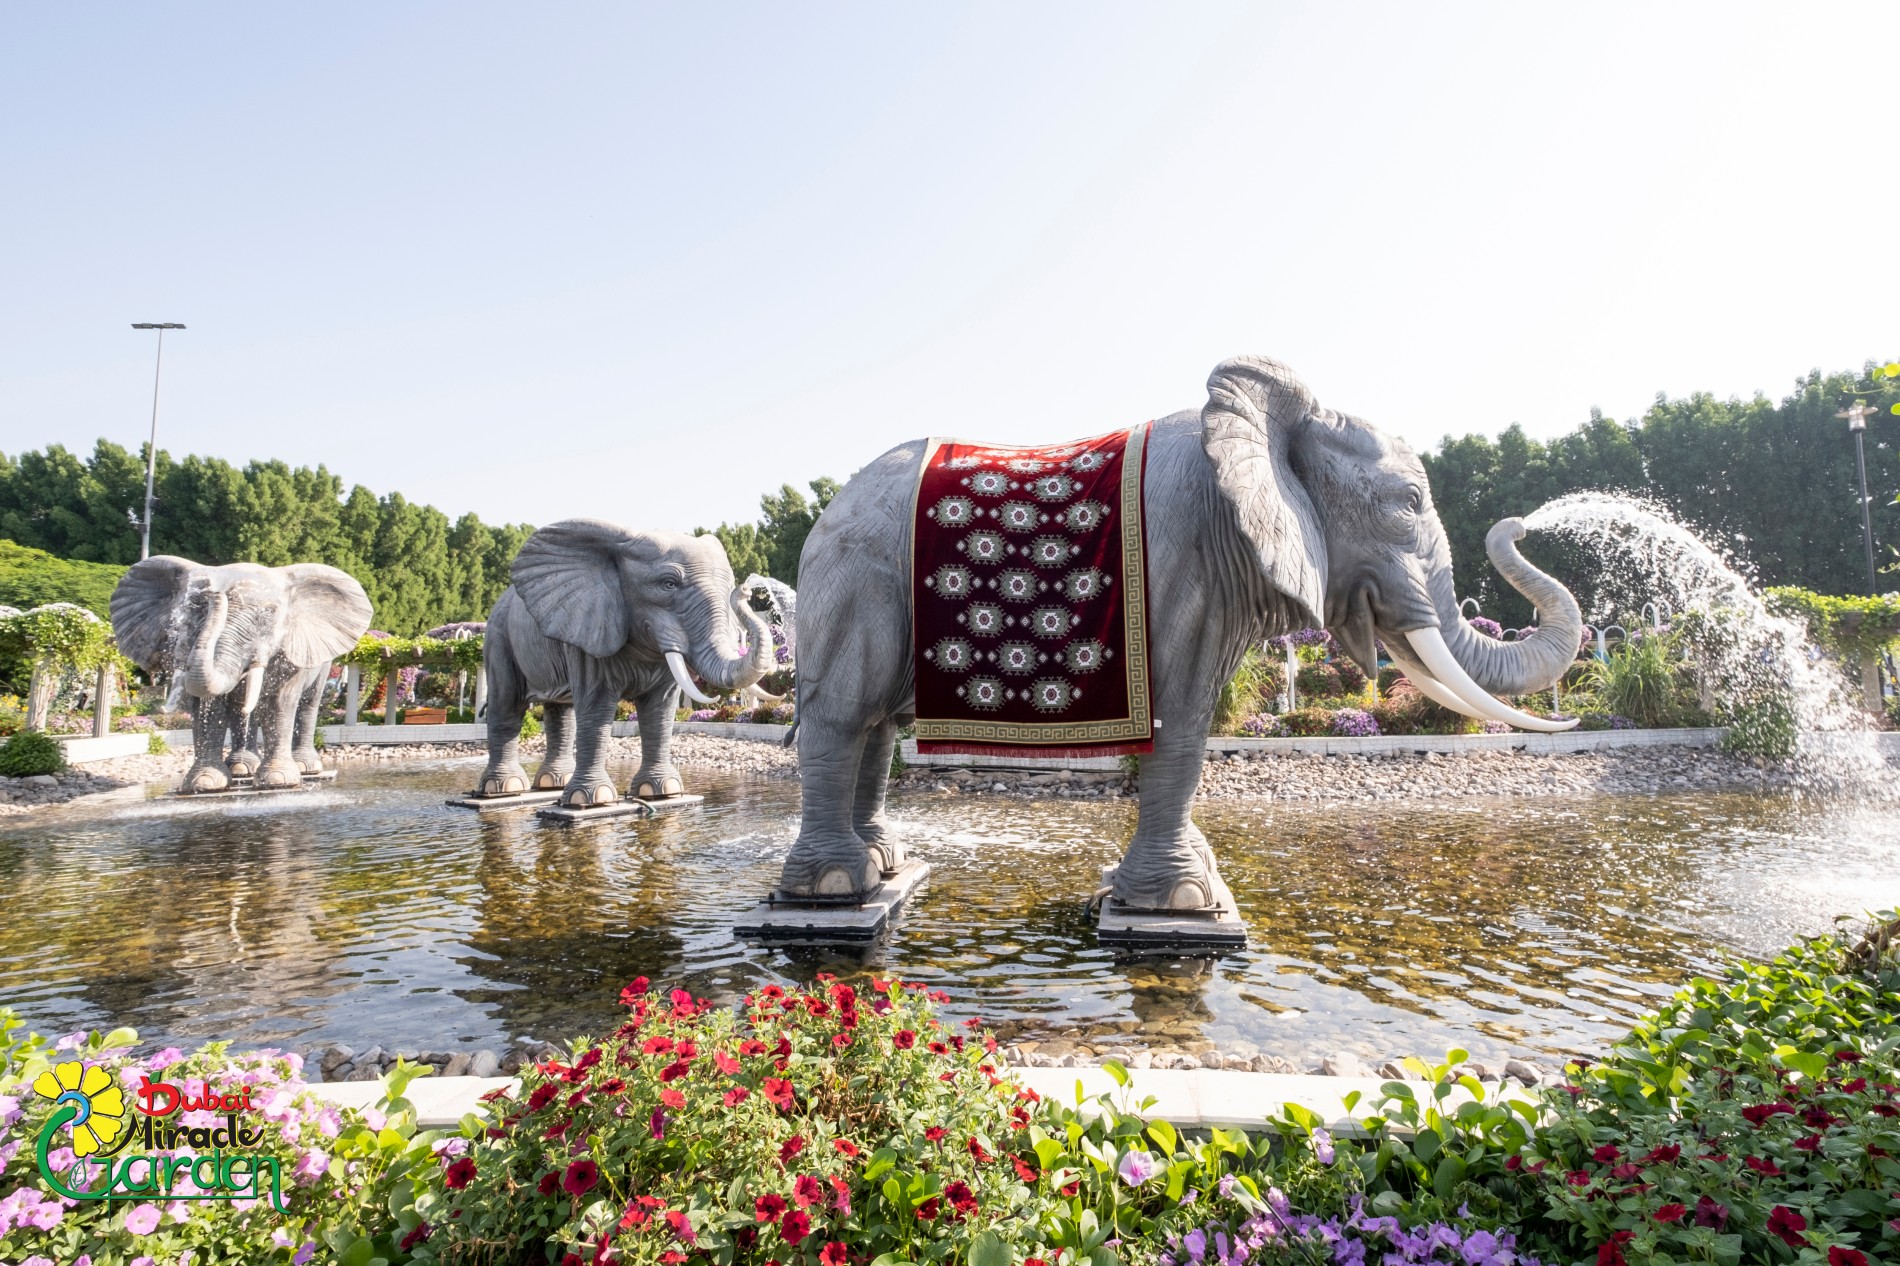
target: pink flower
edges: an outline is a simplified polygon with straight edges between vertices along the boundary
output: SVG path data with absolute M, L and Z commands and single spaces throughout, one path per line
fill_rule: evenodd
M 326 1172 L 329 1164 L 329 1157 L 323 1152 L 313 1148 L 301 1154 L 294 1165 L 291 1172 L 293 1177 L 299 1185 L 308 1185 Z
M 125 1225 L 127 1230 L 138 1235 L 150 1235 L 159 1225 L 161 1213 L 157 1206 L 149 1202 L 137 1205 L 126 1214 Z

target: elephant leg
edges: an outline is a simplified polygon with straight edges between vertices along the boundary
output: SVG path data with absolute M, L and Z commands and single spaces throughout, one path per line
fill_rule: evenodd
M 259 706 L 262 713 L 260 747 L 263 758 L 255 776 L 255 785 L 260 788 L 286 788 L 302 785 L 302 770 L 293 758 L 292 747 L 298 709 L 305 682 L 305 672 L 282 661 L 274 661 L 266 670 Z
M 529 779 L 519 760 L 519 736 L 528 705 L 521 673 L 512 660 L 502 634 L 496 630 L 485 647 L 484 670 L 488 684 L 485 715 L 488 762 L 476 786 L 477 795 L 484 797 L 517 795 L 528 791 Z
M 226 711 L 229 706 L 224 697 L 208 698 L 193 698 L 191 706 L 193 741 L 193 762 L 182 779 L 179 790 L 185 793 L 199 793 L 221 791 L 230 786 L 230 778 L 223 761 L 225 736 L 228 726 Z
M 575 724 L 572 704 L 563 702 L 548 702 L 543 704 L 544 712 L 545 755 L 536 775 L 534 786 L 536 790 L 558 790 L 566 785 L 575 770 Z
M 306 671 L 306 681 L 298 697 L 292 745 L 292 758 L 302 774 L 312 775 L 323 772 L 321 757 L 314 744 L 320 707 L 331 665 L 325 664 Z
M 574 772 L 563 791 L 561 805 L 572 808 L 589 808 L 616 803 L 620 797 L 605 768 L 615 709 L 620 692 L 611 682 L 605 665 L 575 649 L 568 650 L 569 679 L 573 684 L 573 719 L 576 751 Z
M 1114 876 L 1114 896 L 1127 905 L 1149 909 L 1202 909 L 1215 903 L 1217 869 L 1212 851 L 1191 818 L 1191 803 L 1200 781 L 1209 722 L 1205 718 L 1198 725 L 1169 726 L 1157 735 L 1153 752 L 1142 758 L 1139 817 L 1136 832 Z
M 800 832 L 783 866 L 779 889 L 787 895 L 845 897 L 873 890 L 880 882 L 880 862 L 853 829 L 854 810 L 868 734 L 861 724 L 814 717 L 802 721 L 799 735 L 802 808 Z
M 640 733 L 642 761 L 630 784 L 630 796 L 642 800 L 664 799 L 684 794 L 683 778 L 670 760 L 670 747 L 678 695 L 677 687 L 669 680 L 648 690 L 636 699 L 637 720 Z
M 867 738 L 858 773 L 852 812 L 852 824 L 855 835 L 867 845 L 885 876 L 892 875 L 905 859 L 905 849 L 890 830 L 884 814 L 891 764 L 897 741 L 897 724 L 888 718 L 873 728 Z
M 254 776 L 261 761 L 255 750 L 257 723 L 255 714 L 242 711 L 237 701 L 244 688 L 240 685 L 239 691 L 226 698 L 226 712 L 230 737 L 230 752 L 224 759 L 225 767 L 232 778 L 249 778 Z

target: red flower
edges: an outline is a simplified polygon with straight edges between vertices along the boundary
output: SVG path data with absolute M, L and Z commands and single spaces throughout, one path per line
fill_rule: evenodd
M 977 1138 L 973 1136 L 968 1140 L 967 1149 L 972 1157 L 980 1163 L 990 1163 L 996 1158 L 985 1149 Z
M 563 1189 L 573 1196 L 581 1196 L 592 1190 L 598 1181 L 599 1175 L 597 1165 L 590 1159 L 583 1158 L 571 1162 L 565 1172 L 562 1182 Z
M 429 1238 L 432 1229 L 427 1222 L 419 1222 L 412 1230 L 403 1237 L 399 1244 L 400 1248 L 406 1251 Z
M 937 1197 L 930 1197 L 917 1206 L 916 1212 L 918 1217 L 925 1221 L 934 1221 L 940 1214 L 940 1203 Z
M 1641 1170 L 1641 1166 L 1635 1163 L 1625 1163 L 1615 1166 L 1610 1172 L 1610 1176 L 1619 1181 L 1626 1181 L 1637 1176 Z
M 713 1057 L 715 1065 L 722 1074 L 730 1076 L 738 1073 L 742 1067 L 739 1061 L 723 1051 L 715 1051 Z
M 684 1211 L 670 1210 L 664 1214 L 664 1218 L 669 1227 L 684 1243 L 691 1245 L 696 1243 L 696 1235 L 691 1226 L 689 1217 Z
M 841 1216 L 849 1217 L 852 1209 L 849 1193 L 849 1185 L 840 1177 L 832 1174 L 827 1180 L 833 1191 L 834 1195 L 832 1206 Z
M 1793 1145 L 1796 1149 L 1818 1154 L 1822 1141 L 1822 1135 L 1814 1134 L 1795 1141 Z
M 930 1053 L 938 1055 L 946 1055 L 950 1052 L 947 1044 L 941 1041 L 934 1040 L 927 1043 L 927 1049 Z
M 965 1183 L 959 1180 L 946 1185 L 944 1194 L 958 1212 L 967 1214 L 977 1209 L 977 1201 L 970 1187 Z
M 608 1094 L 618 1094 L 625 1090 L 625 1082 L 616 1076 L 600 1084 L 598 1088 L 601 1093 Z
M 543 1196 L 552 1196 L 557 1189 L 560 1179 L 559 1173 L 555 1171 L 550 1171 L 541 1177 L 537 1185 L 537 1192 Z
M 683 1060 L 690 1060 L 696 1057 L 698 1052 L 695 1043 L 690 1040 L 682 1040 L 675 1046 L 675 1053 Z
M 1648 1165 L 1662 1163 L 1674 1163 L 1679 1159 L 1681 1152 L 1680 1145 L 1671 1144 L 1657 1147 L 1651 1150 L 1643 1159 L 1641 1163 Z
M 759 996 L 770 999 L 779 999 L 785 997 L 785 991 L 782 987 L 775 984 L 769 984 L 759 989 Z
M 667 1266 L 678 1266 L 689 1261 L 687 1255 L 676 1250 L 667 1250 L 660 1255 L 659 1261 Z
M 1861 1062 L 1864 1057 L 1861 1052 L 1848 1048 L 1835 1051 L 1832 1057 L 1835 1062 L 1851 1064 Z
M 1597 1266 L 1627 1266 L 1627 1260 L 1622 1246 L 1634 1238 L 1633 1232 L 1625 1230 L 1613 1233 L 1609 1242 L 1598 1247 Z
M 444 1179 L 445 1186 L 451 1190 L 459 1190 L 465 1188 L 476 1175 L 476 1166 L 474 1160 L 468 1157 L 462 1157 L 450 1163 L 445 1170 Z
M 741 1054 L 747 1056 L 755 1056 L 765 1054 L 768 1048 L 765 1043 L 756 1039 L 743 1039 L 740 1044 L 739 1049 Z
M 575 1071 L 586 1071 L 600 1064 L 604 1053 L 596 1047 L 586 1051 L 574 1065 Z
M 785 1242 L 794 1246 L 801 1242 L 810 1232 L 810 1217 L 801 1210 L 794 1210 L 785 1214 L 778 1231 Z
M 1753 1105 L 1743 1109 L 1743 1117 L 1757 1127 L 1761 1126 L 1772 1116 L 1784 1114 L 1792 1115 L 1794 1111 L 1793 1105 L 1780 1101 L 1767 1104 Z
M 1813 1129 L 1820 1130 L 1837 1123 L 1839 1119 L 1816 1104 L 1807 1108 L 1800 1113 L 1802 1121 Z
M 584 1259 L 577 1253 L 571 1252 L 564 1255 L 561 1260 L 560 1266 L 585 1266 Z
M 1720 1232 L 1725 1226 L 1729 1211 L 1728 1207 L 1717 1202 L 1706 1194 L 1698 1198 L 1694 1219 L 1695 1226 L 1710 1227 Z
M 916 1040 L 916 1034 L 913 1030 L 905 1029 L 897 1032 L 893 1037 L 893 1045 L 898 1049 L 908 1050 L 914 1047 Z
M 1771 1210 L 1767 1225 L 1768 1232 L 1777 1236 L 1791 1248 L 1801 1248 L 1807 1242 L 1802 1234 L 1808 1226 L 1805 1217 L 1786 1206 L 1778 1205 Z
M 1857 1094 L 1866 1090 L 1868 1084 L 1866 1077 L 1857 1077 L 1842 1084 L 1840 1088 L 1842 1092 L 1850 1094 Z
M 649 986 L 649 979 L 644 976 L 639 976 L 621 990 L 620 997 L 621 1004 L 631 1007 L 636 1005 L 636 1000 L 646 994 Z
M 1745 1158 L 1745 1165 L 1750 1169 L 1765 1176 L 1781 1176 L 1783 1172 L 1772 1160 L 1751 1156 Z
M 861 1149 L 852 1141 L 842 1138 L 832 1139 L 833 1148 L 843 1155 L 854 1158 L 860 1155 Z
M 1683 1203 L 1671 1202 L 1663 1205 L 1657 1209 L 1653 1215 L 1655 1221 L 1665 1224 L 1677 1222 L 1686 1214 L 1687 1210 Z
M 779 1158 L 782 1164 L 789 1164 L 791 1160 L 802 1153 L 806 1145 L 802 1136 L 794 1135 L 783 1144 L 779 1150 Z
M 531 1094 L 528 1100 L 528 1106 L 531 1111 L 537 1111 L 547 1106 L 555 1097 L 558 1093 L 558 1088 L 552 1083 L 541 1083 Z
M 800 1174 L 796 1180 L 794 1186 L 794 1199 L 800 1207 L 808 1207 L 823 1201 L 823 1190 L 816 1178 L 808 1174 Z
M 562 1140 L 572 1125 L 572 1118 L 563 1118 L 548 1127 L 541 1137 L 545 1140 Z
M 671 1053 L 673 1049 L 673 1043 L 670 1038 L 663 1036 L 655 1036 L 644 1041 L 641 1049 L 644 1054 L 660 1054 Z
M 665 1140 L 665 1131 L 666 1115 L 663 1109 L 656 1107 L 649 1116 L 649 1129 L 651 1137 L 656 1140 Z
M 761 1089 L 763 1094 L 780 1109 L 789 1111 L 794 1105 L 794 1087 L 789 1080 L 768 1077 L 764 1079 Z
M 1587 1186 L 1592 1181 L 1588 1171 L 1576 1170 L 1569 1172 L 1566 1176 L 1566 1180 L 1569 1185 L 1577 1187 Z
M 1022 1266 L 1047 1266 L 1046 1260 L 1036 1257 L 1026 1257 Z
M 757 1198 L 755 1202 L 755 1217 L 758 1222 L 776 1222 L 783 1214 L 787 1207 L 785 1200 L 780 1196 L 768 1193 Z
M 1610 1163 L 1617 1160 L 1621 1155 L 1620 1149 L 1612 1144 L 1606 1144 L 1596 1148 L 1592 1155 L 1593 1160 L 1600 1163 Z
M 665 1106 L 676 1109 L 683 1109 L 685 1105 L 685 1098 L 682 1092 L 676 1089 L 669 1088 L 661 1092 L 660 1099 Z
M 1059 1194 L 1066 1198 L 1073 1197 L 1079 1192 L 1079 1179 L 1064 1186 L 1059 1189 Z
M 1030 1166 L 1020 1157 L 1012 1154 L 1011 1159 L 1019 1178 L 1026 1183 L 1034 1183 L 1038 1180 L 1040 1175 L 1036 1169 Z
M 1504 1168 L 1509 1172 L 1516 1172 L 1522 1168 L 1522 1157 L 1514 1154 L 1505 1161 Z
M 678 1059 L 661 1070 L 659 1077 L 662 1082 L 670 1082 L 686 1075 L 690 1072 L 690 1062 L 686 1059 Z
M 848 1261 L 848 1252 L 845 1245 L 839 1242 L 834 1241 L 829 1243 L 821 1250 L 820 1259 L 822 1266 L 845 1266 Z
M 728 1090 L 723 1097 L 723 1102 L 726 1107 L 733 1107 L 745 1101 L 750 1095 L 750 1091 L 741 1085 Z
M 575 1108 L 581 1105 L 584 1101 L 587 1088 L 583 1087 L 574 1091 L 566 1100 L 566 1106 L 570 1108 Z
M 1830 1246 L 1828 1250 L 1828 1266 L 1868 1266 L 1869 1258 L 1860 1250 L 1839 1246 Z

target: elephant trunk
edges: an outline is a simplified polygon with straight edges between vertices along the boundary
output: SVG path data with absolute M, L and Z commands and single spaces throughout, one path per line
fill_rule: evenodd
M 216 653 L 219 639 L 225 630 L 229 614 L 229 596 L 223 592 L 213 591 L 206 595 L 207 613 L 184 670 L 184 688 L 187 693 L 200 698 L 212 698 L 229 693 L 237 684 L 238 672 L 220 668 Z
M 1439 627 L 1450 656 L 1471 680 L 1491 695 L 1518 696 L 1548 688 L 1559 679 L 1575 659 L 1583 628 L 1580 606 L 1565 587 L 1525 559 L 1515 545 L 1527 532 L 1520 518 L 1507 518 L 1497 523 L 1486 536 L 1486 548 L 1491 561 L 1508 583 L 1537 607 L 1539 624 L 1534 633 L 1509 643 L 1475 631 L 1460 612 L 1449 568 L 1434 576 L 1431 592 Z
M 727 601 L 732 621 L 721 621 L 722 633 L 708 648 L 694 655 L 693 667 L 703 681 L 717 694 L 729 693 L 752 685 L 772 669 L 775 661 L 770 626 L 760 614 L 752 610 L 743 587 L 732 590 Z M 735 634 L 743 634 L 745 645 L 742 650 Z

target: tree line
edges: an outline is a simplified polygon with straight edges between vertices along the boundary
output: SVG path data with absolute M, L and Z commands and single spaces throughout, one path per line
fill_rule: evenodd
M 1490 568 L 1483 550 L 1484 535 L 1499 518 L 1527 514 L 1555 497 L 1580 490 L 1622 491 L 1657 503 L 1750 569 L 1761 586 L 1791 585 L 1840 596 L 1866 590 L 1853 444 L 1837 412 L 1860 398 L 1877 408 L 1867 419 L 1866 458 L 1879 561 L 1892 564 L 1900 541 L 1900 509 L 1889 503 L 1900 484 L 1900 382 L 1873 378 L 1871 361 L 1860 374 L 1810 372 L 1784 399 L 1719 399 L 1705 392 L 1672 401 L 1662 394 L 1643 416 L 1619 423 L 1594 410 L 1588 423 L 1550 441 L 1533 440 L 1515 423 L 1497 436 L 1446 437 L 1422 458 L 1452 550 L 1460 595 L 1478 599 L 1485 614 L 1513 626 L 1529 621 L 1531 610 Z M 471 513 L 452 521 L 438 509 L 344 483 L 330 471 L 257 460 L 241 468 L 215 458 L 173 458 L 159 451 L 153 550 L 208 562 L 330 562 L 359 578 L 376 607 L 378 628 L 409 636 L 451 621 L 484 619 L 508 582 L 512 559 L 533 528 L 526 524 L 488 525 Z M 101 439 L 83 459 L 60 446 L 0 459 L 0 537 L 63 559 L 122 565 L 137 560 L 139 539 L 127 513 L 143 505 L 144 456 Z M 695 529 L 719 538 L 738 578 L 757 571 L 796 586 L 804 539 L 842 484 L 829 477 L 763 495 L 758 521 Z M 1575 546 L 1532 537 L 1525 552 L 1576 588 L 1588 611 L 1598 596 Z
M 435 507 L 412 503 L 396 492 L 380 497 L 359 484 L 346 491 L 341 478 L 324 468 L 292 467 L 281 461 L 254 461 L 240 468 L 220 459 L 190 456 L 178 461 L 160 449 L 156 465 L 152 550 L 210 564 L 246 561 L 273 566 L 316 561 L 340 567 L 360 580 L 375 607 L 377 628 L 409 636 L 446 622 L 484 619 L 508 582 L 511 561 L 533 528 L 526 524 L 487 525 L 472 513 L 453 520 Z M 0 537 L 63 559 L 124 566 L 138 560 L 141 538 L 130 516 L 143 510 L 144 454 L 101 439 L 85 458 L 56 445 L 11 457 L 0 453 Z

